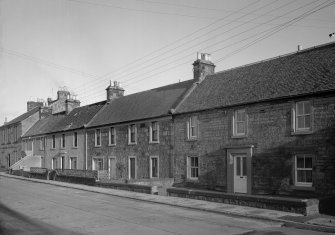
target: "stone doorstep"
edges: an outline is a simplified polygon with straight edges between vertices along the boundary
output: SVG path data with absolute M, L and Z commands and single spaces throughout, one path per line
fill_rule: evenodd
M 289 210 L 298 213 L 306 215 L 318 214 L 319 199 L 304 199 L 294 198 L 280 197 L 260 195 L 250 195 L 238 194 L 219 192 L 214 192 L 203 190 L 192 189 L 178 188 L 168 188 L 167 191 L 168 195 L 171 196 L 187 197 L 202 200 L 221 202 L 230 203 L 230 199 L 234 201 L 234 202 L 230 204 L 237 204 L 235 202 L 240 205 L 255 207 L 256 202 L 262 208 L 274 210 L 280 210 L 281 207 L 289 208 Z

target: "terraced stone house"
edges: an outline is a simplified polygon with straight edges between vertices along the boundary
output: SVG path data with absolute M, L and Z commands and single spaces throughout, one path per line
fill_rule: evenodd
M 185 187 L 202 188 L 234 193 L 257 194 L 318 195 L 330 195 L 335 193 L 335 43 L 330 43 L 274 58 L 215 73 L 213 64 L 205 56 L 194 63 L 194 77 L 200 80 L 193 90 L 175 110 L 173 117 L 174 178 L 177 185 Z

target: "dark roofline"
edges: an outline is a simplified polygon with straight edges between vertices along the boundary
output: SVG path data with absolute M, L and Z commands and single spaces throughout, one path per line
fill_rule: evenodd
M 164 114 L 166 115 L 162 115 L 149 118 L 136 119 L 132 120 L 125 121 L 112 123 L 103 124 L 89 127 L 85 127 L 85 129 L 94 129 L 103 127 L 108 126 L 120 125 L 128 123 L 133 123 L 137 122 L 150 120 L 153 119 L 160 119 L 166 117 L 172 117 L 172 114 Z
M 312 50 L 318 49 L 324 47 L 330 46 L 333 44 L 335 44 L 335 42 L 329 42 L 331 43 L 327 43 L 311 47 L 297 51 L 292 52 L 277 56 L 266 59 L 265 59 L 247 64 L 231 68 L 217 72 L 211 75 L 207 75 L 210 76 L 215 75 L 230 71 L 238 69 L 243 68 L 254 65 L 260 64 L 266 62 L 267 62 L 281 58 L 291 56 L 297 54 L 305 53 Z
M 32 109 L 31 110 L 24 113 L 15 118 L 10 121 L 6 123 L 1 126 L 0 127 L 0 128 L 9 126 L 15 124 L 16 124 L 24 120 L 24 119 L 20 119 L 25 115 L 26 115 L 30 113 L 30 115 L 25 118 L 25 119 L 31 116 L 32 115 L 36 112 L 40 110 L 40 107 L 36 107 Z
M 285 96 L 273 98 L 260 100 L 256 101 L 248 102 L 244 102 L 236 104 L 220 106 L 213 107 L 211 108 L 201 109 L 179 113 L 177 112 L 172 115 L 178 116 L 176 115 L 182 115 L 191 113 L 195 113 L 200 112 L 213 110 L 218 109 L 229 108 L 247 105 L 251 105 L 253 104 L 269 102 L 273 101 L 288 100 L 294 98 L 304 97 L 312 95 L 318 96 L 319 95 L 326 94 L 330 94 L 334 92 L 335 92 L 335 89 L 331 89 L 333 90 L 327 90 L 323 91 L 313 92 L 306 93 L 294 95 Z

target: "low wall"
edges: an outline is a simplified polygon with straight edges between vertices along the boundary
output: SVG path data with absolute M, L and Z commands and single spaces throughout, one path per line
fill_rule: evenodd
M 142 193 L 151 194 L 155 193 L 155 187 L 153 187 L 146 185 L 139 185 L 124 183 L 114 183 L 96 182 L 95 185 L 96 186 L 100 187 L 116 189 Z
M 252 195 L 235 194 L 227 193 L 215 192 L 199 190 L 194 190 L 179 188 L 168 188 L 167 191 L 168 196 L 172 196 L 179 197 L 195 199 L 222 203 L 239 205 L 259 208 L 275 210 L 297 213 L 305 215 L 319 214 L 319 199 L 303 199 L 280 197 Z

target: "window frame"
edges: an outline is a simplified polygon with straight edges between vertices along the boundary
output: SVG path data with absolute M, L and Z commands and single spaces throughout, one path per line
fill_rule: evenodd
M 151 122 L 150 123 L 150 132 L 149 130 L 150 136 L 149 143 L 159 143 L 159 122 L 157 121 L 153 121 Z M 153 139 L 154 135 L 154 127 L 153 129 L 154 124 L 157 124 L 156 135 L 157 135 L 157 139 L 155 140 Z
M 70 157 L 69 165 L 69 169 L 78 169 L 78 157 Z M 77 167 L 73 168 L 73 160 L 75 160 L 75 166 Z
M 149 162 L 150 168 L 150 178 L 159 178 L 159 156 L 150 156 L 150 164 Z M 152 160 L 155 159 L 157 160 L 157 167 L 156 165 L 157 169 L 157 176 L 153 176 L 153 170 L 152 166 L 153 168 Z
M 101 129 L 95 129 L 95 147 L 101 147 Z M 100 132 L 99 133 L 99 134 L 96 133 Z M 99 139 L 99 144 L 98 142 Z
M 294 183 L 295 186 L 308 187 L 313 187 L 313 173 L 314 157 L 313 155 L 305 154 L 296 154 L 294 157 L 294 174 L 295 178 Z M 299 169 L 301 171 L 311 171 L 312 173 L 312 182 L 299 182 L 298 179 L 298 173 Z M 312 164 L 311 168 L 305 168 L 307 167 L 302 168 L 298 168 L 297 164 L 298 160 L 296 159 L 303 157 L 304 159 L 304 165 L 305 163 L 305 158 L 311 158 Z
M 248 117 L 246 109 L 237 109 L 239 110 L 235 110 L 233 116 L 233 137 L 246 137 L 248 132 Z M 244 132 L 242 133 L 237 132 L 239 123 L 244 123 Z M 240 113 L 244 113 L 245 120 L 243 121 L 238 121 L 238 114 Z
M 197 156 L 188 156 L 187 159 L 187 179 L 190 180 L 198 180 L 200 171 L 199 162 L 200 158 Z M 197 166 L 192 166 L 192 159 L 194 159 L 192 158 L 197 159 Z M 193 176 L 193 173 L 192 169 L 197 169 L 196 172 L 197 172 L 197 176 Z
M 128 145 L 133 145 L 137 144 L 137 128 L 136 124 L 131 124 L 129 125 L 128 126 Z M 132 131 L 132 126 L 134 126 L 134 142 L 131 141 L 131 137 L 133 132 Z
M 60 141 L 61 139 L 60 143 L 61 141 L 60 147 L 61 145 L 61 149 L 65 149 L 66 145 L 66 138 L 65 134 L 61 134 L 61 138 Z
M 137 161 L 136 156 L 129 156 L 128 159 L 128 179 L 137 179 Z M 134 178 L 131 178 L 131 159 L 134 159 L 135 164 L 134 169 L 135 173 L 134 171 Z
M 100 157 L 93 157 L 92 160 L 92 170 L 103 171 L 104 169 L 104 158 Z M 100 163 L 100 160 L 102 164 L 101 167 L 102 165 L 101 169 L 97 170 L 97 165 L 95 161 L 99 161 Z
M 51 149 L 56 149 L 56 135 L 52 135 L 51 140 Z
M 189 117 L 188 116 L 187 125 L 187 139 L 190 140 L 194 140 L 198 139 L 199 135 L 199 120 L 197 115 L 193 115 Z M 193 130 L 192 132 L 193 127 L 194 129 L 194 135 L 192 135 Z M 195 120 L 194 123 L 195 121 L 194 126 L 192 120 L 194 119 Z
M 73 148 L 78 148 L 78 132 L 73 132 Z
M 109 146 L 115 146 L 116 144 L 116 129 L 113 125 L 112 127 L 109 127 Z M 113 139 L 113 144 L 112 142 Z M 113 136 L 112 134 L 113 132 Z
M 299 100 L 301 101 L 296 101 L 292 103 L 292 119 L 291 117 L 292 127 L 291 134 L 308 134 L 312 133 L 313 127 L 313 104 L 312 100 Z M 303 117 L 304 123 L 305 126 L 305 117 L 308 116 L 309 116 L 310 122 L 310 127 L 308 127 L 298 128 L 298 117 Z M 303 103 L 303 109 L 305 112 L 305 104 L 308 103 L 309 103 L 310 107 L 310 111 L 307 115 L 306 113 L 302 114 L 298 114 L 298 105 L 300 104 Z
M 44 151 L 45 149 L 45 137 L 41 137 L 40 140 L 40 144 L 39 149 L 40 151 Z

